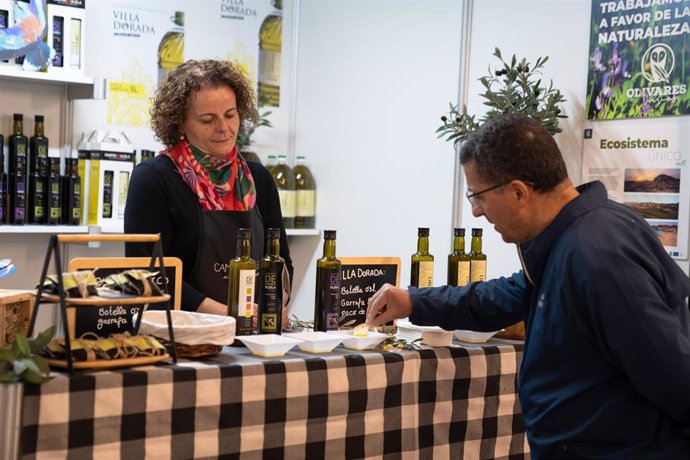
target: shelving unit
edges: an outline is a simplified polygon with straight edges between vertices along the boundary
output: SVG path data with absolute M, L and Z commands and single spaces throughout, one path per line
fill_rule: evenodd
M 177 362 L 176 347 L 170 311 L 170 301 L 171 297 L 167 291 L 166 283 L 164 295 L 147 297 L 104 298 L 95 296 L 84 298 L 67 298 L 62 280 L 63 262 L 60 253 L 60 244 L 108 242 L 153 243 L 153 248 L 149 270 L 158 269 L 166 277 L 160 235 L 148 234 L 108 235 L 79 235 L 57 234 L 51 237 L 46 254 L 36 294 L 36 300 L 28 330 L 28 336 L 32 336 L 39 308 L 43 303 L 58 304 L 62 321 L 65 345 L 66 359 L 62 361 L 51 360 L 51 364 L 67 368 L 71 374 L 75 368 L 83 369 L 115 367 L 156 362 L 169 357 L 163 356 L 150 357 L 146 360 L 136 358 L 130 359 L 95 362 L 81 362 L 75 363 L 71 351 L 71 337 L 67 312 L 67 308 L 91 308 L 101 306 L 164 303 L 171 346 L 172 361 Z M 58 295 L 50 295 L 43 292 L 51 257 L 54 259 L 54 267 L 57 274 Z M 138 316 L 133 332 L 138 333 L 145 307 Z
M 286 229 L 286 232 L 287 236 L 318 236 L 322 233 L 320 229 L 296 229 L 292 228 L 294 229 Z

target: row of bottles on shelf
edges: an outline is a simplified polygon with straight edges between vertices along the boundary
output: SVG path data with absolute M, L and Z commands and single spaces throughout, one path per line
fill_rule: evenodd
M 258 333 L 280 333 L 282 313 L 282 275 L 285 261 L 279 256 L 280 229 L 268 229 L 265 257 L 258 263 L 250 257 L 251 241 L 250 229 L 238 229 L 237 257 L 229 263 L 228 313 L 237 320 L 237 335 L 246 335 L 254 333 L 252 324 L 254 292 L 258 294 Z M 336 254 L 336 230 L 324 230 L 323 256 L 317 260 L 314 312 L 314 331 L 338 330 L 339 326 L 341 279 L 341 263 Z M 486 256 L 482 251 L 482 228 L 472 228 L 471 252 L 465 253 L 465 228 L 454 228 L 453 252 L 448 255 L 448 285 L 459 286 L 486 279 Z M 429 287 L 433 285 L 433 255 L 429 254 L 429 228 L 418 228 L 417 251 L 411 256 L 412 286 Z
M 482 240 L 483 230 L 479 228 L 472 228 L 471 252 L 465 253 L 465 228 L 454 228 L 453 251 L 448 255 L 447 274 L 447 284 L 451 286 L 462 286 L 473 282 L 486 280 L 486 269 L 487 257 L 482 251 Z M 434 256 L 429 253 L 429 228 L 419 227 L 418 231 L 417 250 L 411 257 L 411 278 L 410 285 L 417 287 L 433 287 Z
M 79 225 L 81 221 L 81 179 L 78 172 L 78 159 L 74 158 L 65 159 L 64 176 L 60 171 L 60 158 L 48 156 L 49 140 L 45 135 L 43 115 L 35 115 L 34 134 L 28 139 L 23 133 L 23 114 L 13 114 L 13 132 L 8 138 L 8 167 L 5 173 L 4 160 L 4 138 L 0 133 L 0 224 L 48 224 Z
M 279 193 L 281 210 L 284 228 L 310 229 L 315 227 L 316 184 L 312 173 L 305 161 L 305 157 L 300 155 L 296 156 L 296 165 L 292 168 L 288 165 L 286 155 L 278 155 L 277 162 L 275 155 L 269 155 L 266 166 L 273 178 Z

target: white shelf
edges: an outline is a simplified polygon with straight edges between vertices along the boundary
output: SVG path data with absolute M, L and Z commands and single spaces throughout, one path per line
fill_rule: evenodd
M 287 236 L 319 236 L 321 232 L 320 229 L 286 229 L 286 232 Z
M 0 78 L 7 80 L 13 80 L 25 82 L 36 82 L 50 84 L 65 84 L 70 85 L 74 84 L 81 85 L 94 85 L 94 78 L 83 76 L 55 75 L 48 72 L 30 71 L 23 71 L 20 67 L 14 68 L 10 66 L 0 66 Z
M 0 226 L 0 234 L 35 234 L 80 233 L 88 233 L 88 226 L 64 225 L 14 225 L 4 224 Z

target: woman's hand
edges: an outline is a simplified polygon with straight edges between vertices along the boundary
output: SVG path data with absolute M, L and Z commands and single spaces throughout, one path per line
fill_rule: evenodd
M 197 312 L 202 313 L 213 314 L 225 316 L 228 314 L 228 310 L 227 305 L 218 302 L 208 297 L 201 302 L 197 309 Z

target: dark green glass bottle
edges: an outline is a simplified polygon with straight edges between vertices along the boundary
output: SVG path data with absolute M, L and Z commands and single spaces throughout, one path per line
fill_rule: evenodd
M 27 192 L 28 198 L 27 221 L 31 224 L 46 224 L 46 210 L 47 196 L 45 188 L 47 171 L 49 140 L 44 134 L 44 117 L 41 115 L 35 115 L 34 134 L 29 140 L 29 167 L 28 188 Z
M 283 312 L 282 297 L 282 276 L 285 263 L 284 259 L 280 257 L 280 228 L 269 228 L 267 231 L 267 238 L 265 256 L 259 261 L 259 279 L 257 283 L 259 298 L 258 302 L 259 314 L 258 328 L 260 334 L 270 333 L 281 334 L 282 328 L 282 316 Z
M 64 225 L 79 225 L 81 222 L 81 179 L 78 170 L 78 158 L 70 158 L 66 160 L 66 169 L 65 174 L 62 178 L 62 220 Z
M 447 284 L 451 286 L 462 286 L 468 284 L 470 281 L 470 256 L 465 253 L 465 228 L 454 228 L 453 252 L 448 257 L 448 271 Z
M 4 168 L 4 138 L 0 133 L 0 225 L 5 224 L 7 215 L 7 175 Z
M 481 228 L 473 228 L 472 231 L 471 250 L 470 255 L 470 281 L 473 282 L 486 280 L 486 272 L 487 256 L 482 251 L 482 236 L 483 232 Z
M 15 224 L 25 224 L 27 215 L 27 171 L 28 139 L 23 133 L 23 114 L 13 114 L 13 134 L 9 136 L 8 141 L 9 153 L 8 164 L 9 176 L 8 197 L 9 195 L 8 223 Z
M 52 157 L 48 159 L 49 161 L 49 174 L 48 174 L 46 191 L 47 195 L 47 224 L 57 225 L 62 223 L 62 195 L 61 188 L 60 165 L 60 158 Z
M 417 252 L 411 255 L 411 278 L 410 285 L 417 287 L 429 287 L 433 286 L 434 261 L 434 256 L 429 253 L 429 228 L 422 228 L 418 228 Z
M 236 319 L 236 336 L 251 335 L 254 331 L 252 323 L 257 263 L 250 255 L 251 245 L 251 230 L 247 228 L 239 228 L 237 232 L 237 256 L 229 262 L 228 293 L 228 314 Z
M 341 265 L 340 260 L 336 258 L 336 230 L 324 230 L 324 236 L 323 257 L 317 260 L 316 286 L 314 320 L 314 331 L 320 331 L 337 330 L 339 321 L 340 307 Z

